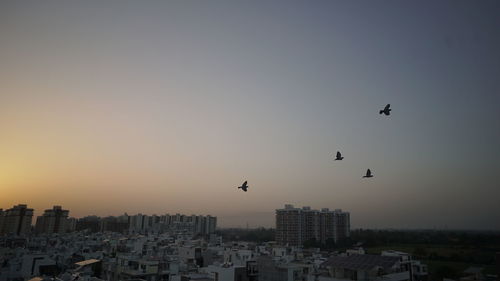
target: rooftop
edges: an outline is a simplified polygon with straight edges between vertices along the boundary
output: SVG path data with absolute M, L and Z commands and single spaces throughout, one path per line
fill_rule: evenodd
M 88 259 L 90 260 L 86 260 L 79 262 L 74 263 L 79 266 L 84 266 L 99 262 L 100 262 L 100 260 L 94 259 Z

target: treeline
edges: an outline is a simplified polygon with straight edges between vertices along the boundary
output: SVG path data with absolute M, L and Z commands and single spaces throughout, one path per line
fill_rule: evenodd
M 500 232 L 459 231 L 435 231 L 431 230 L 425 231 L 365 230 L 355 230 L 351 232 L 351 239 L 360 243 L 364 248 L 393 248 L 396 250 L 400 247 L 404 248 L 416 258 L 423 260 L 473 264 L 494 265 L 496 252 L 500 252 Z
M 500 232 L 459 231 L 445 231 L 423 230 L 416 231 L 394 230 L 371 230 L 360 229 L 351 231 L 351 240 L 362 242 L 364 247 L 375 247 L 396 244 L 412 244 L 435 245 L 460 246 L 464 245 L 472 247 L 477 247 L 497 245 L 500 244 Z
M 347 238 L 340 240 L 335 243 L 334 239 L 330 238 L 323 243 L 320 242 L 315 239 L 311 239 L 304 242 L 303 245 L 304 248 L 318 248 L 323 251 L 338 251 L 345 250 L 345 249 L 353 247 L 356 243 L 351 238 Z
M 464 246 L 478 248 L 490 248 L 494 246 L 500 247 L 500 232 L 459 231 L 427 230 L 381 230 L 357 229 L 351 231 L 350 238 L 338 243 L 338 247 L 350 247 L 358 244 L 366 248 L 375 247 L 380 247 L 397 244 L 403 245 L 406 244 L 420 244 L 424 246 L 436 245 L 449 246 Z M 222 236 L 225 241 L 237 240 L 255 242 L 266 242 L 275 240 L 275 229 L 271 228 L 241 229 L 243 228 L 228 228 L 226 229 L 218 229 L 217 234 Z M 313 240 L 305 242 L 307 247 L 323 246 L 334 249 L 335 245 L 332 241 L 327 241 L 326 245 L 322 245 Z
M 275 230 L 272 228 L 265 228 L 261 228 L 251 229 L 241 229 L 233 228 L 223 229 L 219 229 L 215 232 L 223 237 L 223 241 L 239 241 L 256 242 L 261 243 L 275 240 Z
M 343 247 L 353 244 L 360 243 L 365 247 L 377 247 L 386 245 L 403 244 L 447 245 L 451 246 L 458 245 L 465 245 L 477 247 L 495 245 L 500 244 L 500 232 L 461 231 L 427 230 L 382 230 L 356 229 L 351 231 L 351 238 L 343 242 Z M 234 228 L 218 229 L 217 234 L 222 235 L 225 240 L 236 240 L 258 242 L 274 241 L 275 237 L 275 228 L 261 228 L 252 229 Z M 309 241 L 314 245 L 315 241 Z

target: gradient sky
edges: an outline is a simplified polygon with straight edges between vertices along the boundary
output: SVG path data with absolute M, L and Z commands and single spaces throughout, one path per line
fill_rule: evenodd
M 0 208 L 26 203 L 38 213 L 57 204 L 69 209 L 72 216 L 134 214 L 192 213 L 217 215 L 219 226 L 274 226 L 274 210 L 289 202 L 298 206 L 341 208 L 351 212 L 352 227 L 445 228 L 500 229 L 500 1 L 91 1 L 0 1 Z M 390 102 L 393 108 L 391 117 L 380 116 L 377 111 Z M 333 154 L 340 149 L 346 158 L 341 162 L 333 162 Z M 249 180 L 249 193 L 235 189 L 245 180 Z M 360 178 L 369 167 L 376 176 L 369 180 Z

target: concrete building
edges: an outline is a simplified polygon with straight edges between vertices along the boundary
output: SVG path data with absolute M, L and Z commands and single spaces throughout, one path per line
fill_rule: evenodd
M 205 216 L 199 215 L 194 215 L 188 216 L 180 214 L 172 215 L 167 214 L 162 216 L 137 214 L 135 215 L 129 216 L 129 233 L 141 233 L 152 232 L 157 233 L 164 232 L 168 230 L 179 231 L 187 231 L 195 234 L 208 235 L 215 232 L 217 222 L 217 218 L 209 215 Z
M 26 204 L 19 204 L 3 212 L 2 221 L 2 225 L 0 225 L 0 235 L 9 234 L 22 235 L 26 234 L 30 232 L 33 214 L 33 209 L 28 208 Z
M 100 217 L 94 216 L 87 216 L 77 220 L 75 226 L 75 230 L 78 231 L 86 230 L 92 232 L 98 232 L 100 229 Z
M 171 281 L 215 281 L 214 279 L 210 277 L 210 274 L 206 273 L 186 273 L 179 276 L 172 276 L 174 277 L 169 280 Z
M 71 217 L 67 219 L 67 232 L 74 232 L 76 230 L 76 226 L 77 220 L 76 218 Z
M 276 210 L 276 239 L 277 243 L 283 245 L 287 244 L 292 245 L 302 245 L 304 241 L 303 242 L 302 235 L 302 221 L 301 217 L 302 213 L 300 208 L 294 208 L 293 205 L 285 205 L 285 208 Z
M 195 264 L 199 266 L 203 266 L 202 255 L 202 251 L 201 247 L 193 246 L 184 246 L 178 248 L 178 254 L 179 258 L 183 263 L 188 264 Z
M 385 256 L 398 257 L 400 260 L 401 267 L 403 271 L 409 271 L 412 277 L 412 281 L 423 281 L 427 280 L 428 274 L 427 265 L 423 264 L 417 260 L 413 260 L 410 254 L 403 252 L 391 250 L 385 250 L 387 251 L 382 251 L 381 256 Z
M 104 232 L 107 231 L 113 232 L 124 233 L 129 229 L 129 223 L 128 216 L 124 215 L 123 216 L 115 217 L 112 216 L 108 217 L 102 218 L 100 222 L 100 231 Z
M 4 213 L 3 209 L 0 208 L 0 235 L 3 233 L 2 228 L 3 230 L 3 226 L 5 211 Z
M 305 242 L 313 239 L 324 244 L 330 238 L 336 243 L 350 236 L 350 214 L 339 209 L 332 211 L 326 208 L 320 211 L 311 209 L 310 207 L 296 208 L 292 205 L 287 205 L 282 209 L 276 209 L 276 240 L 278 244 L 284 245 L 301 246 Z
M 140 214 L 129 216 L 129 231 L 132 232 L 141 232 L 145 230 L 147 226 L 147 216 L 139 213 Z
M 215 217 L 208 215 L 207 218 L 208 222 L 208 226 L 205 233 L 202 234 L 210 234 L 215 232 L 217 223 L 217 217 Z
M 335 256 L 331 257 L 319 267 L 327 272 L 324 280 L 346 280 L 373 281 L 377 280 L 400 281 L 409 281 L 411 277 L 410 273 L 402 264 L 399 256 L 360 255 L 351 255 L 347 256 Z
M 160 267 L 160 262 L 157 260 L 138 257 L 131 255 L 118 255 L 116 263 L 116 270 L 117 280 L 141 280 L 152 281 L 163 280 L 162 271 Z M 163 275 L 168 275 L 166 272 Z
M 69 211 L 64 209 L 60 206 L 55 206 L 51 209 L 47 209 L 42 216 L 38 216 L 36 221 L 35 232 L 38 233 L 45 233 L 49 234 L 54 233 L 63 233 L 67 232 L 68 228 L 68 219 Z
M 302 231 L 301 233 L 302 237 L 301 241 L 307 241 L 312 239 L 319 240 L 320 232 L 320 218 L 318 210 L 313 210 L 308 206 L 302 208 L 300 219 L 301 217 Z
M 206 268 L 202 269 L 210 274 L 211 280 L 218 281 L 249 281 L 253 279 L 249 275 L 246 266 L 237 266 L 226 264 L 221 265 L 210 265 Z
M 344 212 L 340 209 L 337 209 L 331 212 L 328 208 L 323 208 L 319 214 L 320 218 L 320 228 L 325 230 L 320 232 L 320 240 L 323 244 L 329 239 L 333 239 L 336 243 L 350 236 L 350 215 L 348 212 Z
M 21 271 L 22 276 L 26 278 L 27 277 L 33 277 L 44 274 L 44 275 L 48 275 L 57 271 L 56 262 L 50 258 L 48 254 L 29 254 L 23 256 Z
M 74 269 L 73 272 L 78 273 L 78 277 L 74 279 L 80 279 L 86 280 L 91 278 L 89 277 L 99 278 L 101 277 L 102 267 L 102 261 L 97 259 L 89 259 L 83 261 L 77 262 L 74 264 L 77 268 Z
M 252 250 L 242 249 L 232 249 L 230 250 L 226 250 L 224 253 L 224 260 L 236 266 L 246 266 L 248 261 L 254 260 L 255 256 L 254 257 L 254 253 Z
M 307 280 L 307 276 L 313 269 L 313 264 L 295 263 L 279 263 L 275 261 L 270 257 L 266 256 L 257 257 L 257 261 L 258 281 L 300 281 Z

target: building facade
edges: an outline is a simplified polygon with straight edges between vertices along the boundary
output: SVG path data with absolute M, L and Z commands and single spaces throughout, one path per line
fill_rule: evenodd
M 4 213 L 3 209 L 0 208 L 0 235 L 2 235 L 3 231 L 2 231 L 4 219 L 4 217 L 5 211 Z
M 157 215 L 148 215 L 139 214 L 135 215 L 129 216 L 129 232 L 139 233 L 152 232 L 163 232 L 167 230 L 185 230 L 195 233 L 193 234 L 208 235 L 214 233 L 217 225 L 217 217 L 209 215 L 204 216 L 202 215 L 185 215 L 179 214 L 171 215 L 167 214 L 159 216 Z
M 296 208 L 292 205 L 287 205 L 282 209 L 276 209 L 276 242 L 281 245 L 301 246 L 306 241 L 315 240 L 324 244 L 327 240 L 331 239 L 336 243 L 350 236 L 350 214 L 339 209 L 332 211 L 326 208 L 320 211 L 311 209 L 310 207 Z
M 38 233 L 49 233 L 47 234 L 56 233 L 64 233 L 68 231 L 68 219 L 69 211 L 64 209 L 60 206 L 55 206 L 51 209 L 45 210 L 43 216 L 38 216 L 35 227 L 35 231 Z
M 0 220 L 0 235 L 8 234 L 21 235 L 28 234 L 31 230 L 31 226 L 33 214 L 33 209 L 29 208 L 24 204 L 20 204 L 0 213 L 2 217 Z

